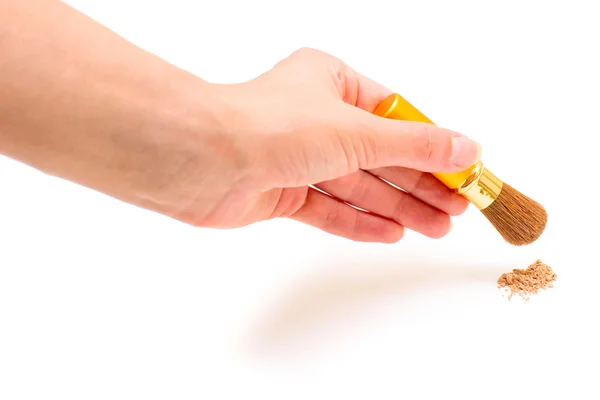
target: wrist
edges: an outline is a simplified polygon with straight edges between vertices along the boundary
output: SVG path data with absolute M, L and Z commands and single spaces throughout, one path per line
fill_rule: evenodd
M 238 178 L 239 172 L 237 166 L 238 152 L 234 144 L 234 135 L 229 123 L 230 103 L 224 86 L 208 83 L 190 74 L 174 71 L 173 75 L 164 78 L 164 84 L 157 84 L 151 91 L 153 96 L 135 95 L 129 104 L 138 104 L 125 119 L 129 128 L 105 136 L 112 144 L 101 164 L 91 165 L 89 169 L 104 171 L 104 175 L 87 185 L 128 202 L 188 222 L 192 219 L 188 214 L 190 208 L 210 208 L 198 204 L 199 199 L 218 196 L 218 192 L 226 192 Z
M 16 2 L 9 10 L 15 18 L 8 18 L 0 43 L 0 56 L 2 67 L 0 73 L 0 153 L 52 175 L 67 179 L 131 203 L 167 214 L 175 213 L 204 189 L 239 179 L 229 119 L 229 97 L 225 95 L 223 87 L 205 82 L 136 47 L 62 3 L 45 2 L 42 6 Z
M 147 150 L 146 157 L 140 164 L 146 166 L 136 180 L 139 189 L 134 193 L 135 202 L 164 214 L 180 219 L 187 220 L 188 208 L 198 205 L 199 198 L 217 197 L 230 189 L 240 178 L 242 172 L 240 168 L 241 150 L 236 144 L 236 132 L 231 123 L 233 110 L 231 99 L 228 94 L 228 86 L 204 82 L 194 77 L 189 77 L 173 85 L 173 89 L 158 98 L 155 103 L 144 111 L 144 120 L 147 127 L 141 138 Z
M 220 86 L 206 82 L 171 66 L 152 74 L 134 75 L 136 79 L 127 79 L 127 74 L 115 73 L 111 79 L 96 75 L 83 82 L 76 78 L 61 82 L 63 92 L 60 101 L 53 101 L 41 95 L 33 102 L 21 102 L 17 96 L 11 97 L 8 106 L 28 114 L 25 119 L 13 120 L 0 116 L 0 152 L 50 175 L 68 180 L 132 204 L 168 215 L 175 215 L 203 191 L 215 184 L 213 176 L 235 176 L 231 136 L 227 125 L 227 104 L 222 98 Z M 49 92 L 48 87 L 36 87 L 31 92 Z M 58 93 L 50 93 L 50 97 L 56 98 Z

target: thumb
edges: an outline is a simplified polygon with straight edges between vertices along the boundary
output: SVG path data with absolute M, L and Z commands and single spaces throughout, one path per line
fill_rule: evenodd
M 372 169 L 391 166 L 401 166 L 427 172 L 455 172 L 463 170 L 477 162 L 481 156 L 481 145 L 469 138 L 456 132 L 427 123 L 395 120 L 381 117 L 365 112 L 359 109 L 354 109 L 349 113 L 354 117 L 346 119 L 353 127 L 345 131 L 349 134 L 348 140 L 353 146 L 360 169 Z

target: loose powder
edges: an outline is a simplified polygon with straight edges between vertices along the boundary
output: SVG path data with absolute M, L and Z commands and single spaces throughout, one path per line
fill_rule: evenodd
M 500 289 L 504 289 L 510 292 L 508 297 L 510 301 L 513 295 L 517 295 L 528 301 L 531 295 L 537 294 L 541 290 L 545 290 L 553 287 L 553 283 L 556 279 L 556 274 L 552 271 L 551 267 L 543 263 L 539 258 L 536 262 L 530 265 L 525 269 L 515 269 L 511 272 L 502 274 L 497 282 Z

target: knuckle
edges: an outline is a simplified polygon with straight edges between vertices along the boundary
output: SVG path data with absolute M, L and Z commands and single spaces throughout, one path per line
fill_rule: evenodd
M 325 221 L 325 225 L 328 227 L 332 227 L 336 225 L 339 219 L 340 211 L 340 207 L 341 203 L 338 203 L 338 204 L 326 213 L 324 221 Z
M 354 210 L 353 214 L 353 218 L 350 218 L 348 231 L 350 240 L 359 241 L 360 239 L 360 216 L 359 211 L 355 210 Z
M 354 167 L 362 169 L 370 169 L 381 160 L 383 155 L 381 153 L 383 149 L 380 140 L 377 139 L 381 138 L 370 124 L 360 121 L 353 121 L 353 126 L 345 130 L 350 132 L 347 136 L 351 145 L 352 153 L 355 157 L 356 164 Z
M 350 135 L 344 135 L 342 131 L 336 126 L 332 131 L 332 145 L 339 150 L 340 160 L 345 161 L 339 163 L 340 169 L 335 172 L 345 175 L 351 174 L 360 168 L 361 156 L 359 151 L 360 149 Z
M 405 213 L 407 204 L 407 196 L 401 195 L 402 196 L 398 196 L 398 198 L 395 204 L 394 209 L 392 214 L 394 219 L 400 221 Z
M 421 192 L 423 192 L 424 191 L 419 189 L 423 189 L 426 184 L 426 177 L 429 176 L 424 173 L 420 173 L 416 179 L 415 178 L 414 182 L 407 190 L 409 193 L 414 194 Z
M 360 171 L 355 174 L 357 174 L 356 179 L 350 190 L 350 194 L 349 198 L 351 202 L 361 203 L 365 201 L 368 197 L 369 190 L 369 186 L 367 178 L 368 177 L 367 173 L 363 172 L 364 171 Z
M 294 51 L 292 54 L 293 57 L 300 57 L 307 56 L 305 57 L 311 56 L 320 55 L 323 53 L 322 52 L 316 49 L 309 47 L 301 47 Z
M 338 66 L 344 65 L 342 61 L 336 57 L 324 51 L 315 48 L 309 47 L 301 47 L 296 50 L 290 55 L 290 59 L 298 58 L 312 61 L 322 63 L 322 64 L 333 63 Z
M 419 159 L 425 162 L 441 162 L 450 156 L 451 148 L 451 137 L 445 134 L 436 126 L 428 124 L 424 124 L 417 127 L 415 131 L 413 145 L 414 156 Z
M 377 142 L 372 135 L 360 135 L 360 138 L 357 150 L 356 152 L 358 155 L 359 166 L 366 168 L 370 165 L 374 165 L 377 161 L 379 157 L 378 152 L 378 147 Z
M 421 159 L 425 161 L 431 161 L 436 154 L 436 147 L 438 144 L 435 139 L 434 128 L 427 125 L 424 125 L 417 128 L 414 134 L 414 142 L 413 146 L 414 152 L 416 158 Z

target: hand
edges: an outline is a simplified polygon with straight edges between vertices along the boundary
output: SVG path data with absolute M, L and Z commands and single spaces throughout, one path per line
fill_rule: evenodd
M 359 241 L 397 242 L 408 228 L 433 238 L 443 237 L 451 228 L 451 217 L 461 214 L 468 205 L 465 199 L 445 187 L 430 174 L 422 171 L 459 171 L 471 165 L 480 157 L 479 145 L 452 131 L 425 124 L 388 120 L 371 114 L 378 103 L 391 92 L 387 89 L 354 71 L 337 58 L 316 50 L 302 49 L 279 63 L 269 72 L 247 83 L 217 88 L 222 103 L 230 105 L 231 111 L 222 117 L 232 135 L 228 144 L 235 148 L 238 173 L 210 172 L 222 178 L 213 188 L 202 186 L 198 188 L 202 196 L 193 200 L 174 216 L 195 225 L 228 228 L 278 217 L 288 217 L 336 235 Z M 398 190 L 380 178 L 384 179 L 405 190 Z M 307 185 L 312 185 L 328 194 L 324 194 Z M 345 203 L 351 204 L 368 212 L 360 211 Z
M 0 4 L 3 28 L 0 55 L 0 153 L 52 175 L 73 181 L 121 200 L 200 227 L 233 228 L 272 218 L 287 217 L 356 241 L 398 242 L 407 228 L 437 239 L 450 230 L 450 216 L 462 214 L 468 202 L 441 185 L 428 171 L 450 172 L 467 168 L 480 157 L 479 145 L 457 133 L 427 124 L 390 120 L 372 115 L 373 108 L 391 91 L 359 74 L 339 60 L 318 50 L 304 49 L 296 52 L 263 75 L 242 84 L 222 85 L 208 83 L 135 46 L 62 2 L 12 2 Z M 399 191 L 384 180 L 404 189 Z

